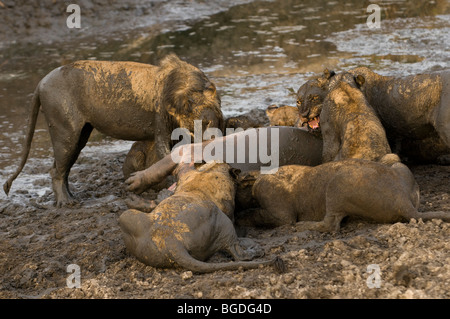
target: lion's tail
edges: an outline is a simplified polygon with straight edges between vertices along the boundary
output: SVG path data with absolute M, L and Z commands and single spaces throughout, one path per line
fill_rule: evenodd
M 411 210 L 407 215 L 406 217 L 411 218 L 409 219 L 413 218 L 417 220 L 421 219 L 424 221 L 430 221 L 434 219 L 439 219 L 445 222 L 450 222 L 450 211 L 433 211 L 419 212 L 416 210 Z
M 175 262 L 180 266 L 188 270 L 198 273 L 205 273 L 217 271 L 222 270 L 238 270 L 239 268 L 246 269 L 252 269 L 260 267 L 262 265 L 272 265 L 279 272 L 286 272 L 286 267 L 284 261 L 278 257 L 272 260 L 256 261 L 237 261 L 221 263 L 209 263 L 198 260 L 192 257 L 186 249 L 178 242 L 176 249 L 172 252 L 172 256 Z
M 27 133 L 24 147 L 22 151 L 21 160 L 20 164 L 15 173 L 4 183 L 3 188 L 7 196 L 8 195 L 13 181 L 15 180 L 22 170 L 27 160 L 31 146 L 31 143 L 33 138 L 40 107 L 39 86 L 38 85 L 33 95 L 31 102 L 31 115 L 28 122 L 28 129 Z

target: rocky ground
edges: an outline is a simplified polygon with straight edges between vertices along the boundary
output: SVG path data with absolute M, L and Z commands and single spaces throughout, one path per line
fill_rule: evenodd
M 156 269 L 142 264 L 126 252 L 117 220 L 126 207 L 124 201 L 129 195 L 124 189 L 121 167 L 125 156 L 124 152 L 100 155 L 96 158 L 82 156 L 72 172 L 70 180 L 76 192 L 76 196 L 83 204 L 73 208 L 56 209 L 53 205 L 53 196 L 50 191 L 40 198 L 29 198 L 29 204 L 2 202 L 0 208 L 0 272 L 2 276 L 0 283 L 0 298 L 450 298 L 450 265 L 449 244 L 450 225 L 439 220 L 424 223 L 420 220 L 390 225 L 380 225 L 354 220 L 347 221 L 339 233 L 298 232 L 291 225 L 272 229 L 249 229 L 247 234 L 264 247 L 266 259 L 279 256 L 285 260 L 289 270 L 281 275 L 269 266 L 247 271 L 221 271 L 210 274 L 197 274 L 181 269 Z M 450 167 L 430 165 L 411 167 L 421 188 L 421 210 L 450 210 L 449 185 Z M 72 274 L 66 270 L 71 263 L 80 266 L 81 288 L 67 288 L 67 279 Z M 377 283 L 369 264 L 379 268 L 379 288 L 369 288 Z M 209 261 L 228 261 L 229 257 L 218 253 Z M 47 168 L 31 167 L 28 172 L 43 173 Z M 147 192 L 146 198 L 155 198 L 157 193 Z M 45 185 L 50 181 L 46 178 L 40 182 Z

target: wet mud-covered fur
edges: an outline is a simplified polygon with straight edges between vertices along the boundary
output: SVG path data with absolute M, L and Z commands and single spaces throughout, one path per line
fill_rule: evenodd
M 12 183 L 24 166 L 29 152 L 39 109 L 45 114 L 54 151 L 55 162 L 51 171 L 53 189 L 58 206 L 74 203 L 68 187 L 68 177 L 70 169 L 88 140 L 91 131 L 95 128 L 106 135 L 121 139 L 138 141 L 143 140 L 154 141 L 155 156 L 160 159 L 169 153 L 173 144 L 171 133 L 176 127 L 184 127 L 193 132 L 195 119 L 202 120 L 202 128 L 223 126 L 223 119 L 220 107 L 220 100 L 215 87 L 199 69 L 181 60 L 176 55 L 169 55 L 157 66 L 132 62 L 78 61 L 55 69 L 41 80 L 36 89 L 32 101 L 30 118 L 21 162 L 16 172 L 4 185 L 4 191 L 8 193 Z
M 225 128 L 231 128 L 236 129 L 241 128 L 245 130 L 249 128 L 255 128 L 269 126 L 299 126 L 299 117 L 297 108 L 292 106 L 286 105 L 279 106 L 274 104 L 267 107 L 265 110 L 261 109 L 253 109 L 246 113 L 239 115 L 230 117 L 225 120 Z
M 449 165 L 450 159 L 450 71 L 444 71 L 427 74 L 420 74 L 403 77 L 383 76 L 376 73 L 365 67 L 359 67 L 348 71 L 356 77 L 359 75 L 365 77 L 365 83 L 360 87 L 369 104 L 374 108 L 386 131 L 387 137 L 393 151 L 399 154 L 403 159 L 416 163 L 435 163 Z M 308 81 L 301 86 L 297 93 L 297 105 L 301 114 L 303 125 L 307 126 L 315 118 L 320 117 L 322 106 L 329 89 L 329 84 L 335 73 L 325 70 L 324 74 Z
M 155 150 L 155 141 L 136 141 L 132 146 L 125 159 L 122 169 L 124 178 L 126 179 L 133 173 L 137 171 L 143 170 L 152 165 L 158 161 Z
M 270 124 L 272 126 L 292 126 L 298 127 L 300 121 L 298 110 L 296 107 L 285 105 L 280 106 L 276 105 L 270 105 L 266 110 L 267 117 L 269 118 Z
M 251 226 L 274 227 L 289 224 L 295 224 L 297 230 L 315 230 L 323 232 L 339 231 L 342 219 L 348 216 L 355 217 L 378 223 L 392 223 L 400 221 L 408 221 L 412 218 L 427 220 L 435 218 L 450 222 L 450 212 L 431 212 L 419 213 L 417 209 L 419 205 L 419 188 L 410 170 L 402 163 L 395 162 L 392 166 L 371 161 L 351 159 L 330 162 L 314 167 L 295 165 L 282 166 L 275 174 L 259 175 L 254 182 L 252 189 L 252 196 L 259 206 L 243 211 L 236 215 L 236 223 L 240 226 Z
M 378 161 L 387 154 L 392 153 L 383 127 L 374 110 L 368 103 L 364 95 L 360 90 L 360 85 L 364 84 L 364 77 L 360 76 L 356 78 L 349 72 L 333 76 L 327 95 L 324 100 L 320 118 L 323 141 L 323 162 L 351 158 L 365 159 L 369 160 Z
M 252 110 L 243 114 L 238 115 L 229 117 L 225 120 L 225 128 L 229 128 L 236 129 L 241 128 L 245 130 L 251 128 L 256 128 L 260 127 L 269 126 L 270 122 L 264 110 L 260 109 L 252 109 Z
M 196 272 L 210 272 L 218 270 L 232 270 L 242 268 L 256 268 L 263 264 L 274 264 L 276 261 L 247 261 L 263 255 L 263 251 L 250 239 L 238 238 L 234 228 L 232 220 L 234 211 L 235 187 L 235 180 L 230 174 L 230 168 L 228 164 L 211 162 L 195 169 L 187 163 L 178 167 L 175 173 L 178 177 L 178 183 L 174 194 L 160 203 L 151 213 L 147 214 L 134 209 L 126 210 L 120 217 L 119 222 L 127 250 L 145 264 L 156 267 L 171 267 L 178 266 Z M 231 263 L 207 263 L 206 260 L 218 251 L 227 251 L 236 261 Z

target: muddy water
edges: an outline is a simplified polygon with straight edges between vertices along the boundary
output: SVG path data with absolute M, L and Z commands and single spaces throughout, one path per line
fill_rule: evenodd
M 55 67 L 78 59 L 127 60 L 156 64 L 166 53 L 174 52 L 187 61 L 200 67 L 216 83 L 222 98 L 222 105 L 225 115 L 237 114 L 253 108 L 264 108 L 273 103 L 295 105 L 294 93 L 309 76 L 321 71 L 326 67 L 340 70 L 360 65 L 366 65 L 383 74 L 408 74 L 448 68 L 450 57 L 450 6 L 448 0 L 424 1 L 380 1 L 381 10 L 381 29 L 369 30 L 366 24 L 368 14 L 365 10 L 371 1 L 279 0 L 275 1 L 257 1 L 235 6 L 216 14 L 203 13 L 200 18 L 193 20 L 186 19 L 187 13 L 175 8 L 166 14 L 185 18 L 183 24 L 165 24 L 159 29 L 153 26 L 107 36 L 103 34 L 46 45 L 38 43 L 13 45 L 0 51 L 0 180 L 1 184 L 17 165 L 28 114 L 28 106 L 33 90 L 41 78 Z M 52 150 L 44 119 L 40 115 L 28 163 L 11 190 L 13 200 L 20 200 L 50 191 L 50 181 L 47 172 L 52 163 Z M 117 141 L 97 133 L 91 137 L 88 147 L 82 151 L 78 165 L 83 165 L 82 157 L 95 157 L 101 152 L 112 152 L 120 155 L 131 146 L 131 142 Z M 1 192 L 0 199 L 4 200 L 6 196 Z

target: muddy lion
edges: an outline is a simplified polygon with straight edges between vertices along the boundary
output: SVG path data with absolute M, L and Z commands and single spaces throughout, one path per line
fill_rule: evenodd
M 387 137 L 393 150 L 402 156 L 412 161 L 438 163 L 448 165 L 450 161 L 450 71 L 444 71 L 427 74 L 420 74 L 403 77 L 383 76 L 376 73 L 365 67 L 359 67 L 348 71 L 356 77 L 361 74 L 365 79 L 365 83 L 361 86 L 361 90 L 364 94 L 369 104 L 374 108 L 386 131 Z M 301 115 L 303 125 L 307 125 L 312 131 L 320 128 L 322 106 L 328 91 L 329 83 L 336 74 L 332 71 L 325 70 L 324 74 L 308 81 L 300 87 L 297 93 L 297 106 Z
M 130 62 L 78 61 L 55 69 L 40 81 L 34 93 L 31 104 L 31 115 L 21 162 L 16 172 L 3 186 L 7 195 L 13 181 L 19 174 L 24 166 L 28 156 L 39 110 L 41 107 L 47 122 L 54 151 L 54 163 L 51 170 L 52 184 L 57 206 L 74 203 L 68 185 L 69 172 L 94 128 L 106 135 L 125 140 L 154 140 L 156 157 L 162 158 L 170 152 L 172 146 L 171 133 L 176 127 L 184 127 L 193 132 L 195 119 L 202 120 L 203 127 L 222 127 L 223 118 L 220 107 L 220 100 L 213 83 L 209 81 L 203 72 L 173 55 L 169 55 L 161 61 L 159 66 Z
M 410 170 L 402 163 L 395 163 L 391 166 L 376 162 L 358 159 L 348 159 L 330 162 L 314 167 L 295 165 L 282 166 L 276 173 L 263 175 L 255 172 L 238 177 L 238 183 L 242 183 L 245 179 L 253 180 L 252 197 L 258 206 L 236 213 L 236 223 L 240 226 L 254 226 L 275 227 L 288 224 L 295 224 L 298 231 L 313 230 L 324 232 L 339 231 L 342 219 L 347 216 L 357 217 L 377 223 L 392 223 L 402 221 L 408 221 L 412 218 L 425 220 L 438 219 L 450 222 L 450 212 L 418 212 L 419 202 L 419 188 Z
M 384 155 L 392 153 L 384 129 L 373 108 L 368 103 L 360 88 L 364 84 L 365 78 L 359 74 L 356 78 L 350 73 L 342 73 L 333 77 L 329 84 L 328 93 L 324 100 L 320 116 L 320 120 L 323 139 L 323 163 L 345 159 L 353 158 L 377 161 L 390 158 L 396 161 L 401 161 L 396 155 L 392 154 L 387 157 Z
M 267 117 L 269 118 L 270 124 L 272 126 L 288 126 L 299 127 L 300 119 L 297 107 L 286 105 L 279 106 L 277 105 L 270 105 L 266 110 Z
M 269 126 L 293 126 L 297 127 L 300 118 L 297 107 L 285 105 L 279 106 L 275 104 L 268 106 L 265 110 L 261 109 L 253 109 L 246 113 L 240 115 L 229 117 L 225 120 L 225 128 L 232 128 L 236 129 L 241 128 L 243 129 L 254 128 Z
M 234 210 L 235 182 L 229 164 L 212 162 L 195 169 L 193 164 L 182 164 L 178 166 L 175 172 L 178 181 L 175 193 L 163 201 L 149 214 L 133 209 L 125 211 L 119 218 L 119 222 L 127 250 L 145 264 L 155 267 L 169 267 L 178 266 L 196 272 L 202 273 L 220 270 L 235 270 L 241 267 L 245 269 L 258 267 L 265 264 L 275 264 L 281 271 L 280 259 L 261 261 L 248 261 L 263 255 L 263 250 L 249 238 L 238 238 L 232 222 Z M 227 251 L 235 261 L 230 263 L 209 263 L 204 261 L 219 251 Z
M 127 154 L 122 167 L 123 176 L 126 180 L 133 173 L 137 171 L 143 170 L 149 167 L 158 161 L 160 159 L 156 156 L 155 147 L 155 141 L 138 141 L 134 142 L 130 150 Z

